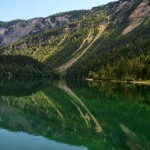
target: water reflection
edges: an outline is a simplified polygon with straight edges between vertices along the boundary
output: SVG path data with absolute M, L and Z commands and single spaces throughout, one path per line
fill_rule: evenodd
M 39 136 L 32 136 L 25 133 L 15 133 L 2 129 L 0 131 L 1 135 L 0 142 L 0 148 L 4 150 L 18 150 L 16 149 L 23 150 L 50 150 L 48 149 L 57 150 L 75 150 L 87 150 L 87 148 L 74 146 L 60 143 L 46 139 L 46 138 Z
M 149 104 L 150 100 L 150 87 L 146 86 L 127 84 L 112 83 L 102 82 L 96 83 L 76 81 L 51 81 L 39 79 L 37 80 L 18 80 L 15 79 L 11 80 L 1 80 L 0 85 L 0 127 L 11 131 L 18 132 L 22 131 L 32 135 L 39 135 L 54 141 L 71 145 L 82 146 L 77 148 L 87 147 L 89 150 L 108 149 L 131 149 L 141 150 L 150 149 L 150 117 L 150 108 Z M 1 137 L 1 130 L 0 132 L 0 139 Z

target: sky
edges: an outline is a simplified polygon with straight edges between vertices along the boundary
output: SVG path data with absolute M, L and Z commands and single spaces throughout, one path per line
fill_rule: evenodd
M 18 19 L 30 19 L 36 17 L 46 17 L 53 14 L 57 13 L 64 12 L 72 10 L 89 9 L 95 6 L 98 6 L 103 4 L 107 4 L 109 2 L 114 1 L 116 0 L 1 0 L 0 5 L 1 3 L 0 14 L 0 21 L 8 21 Z

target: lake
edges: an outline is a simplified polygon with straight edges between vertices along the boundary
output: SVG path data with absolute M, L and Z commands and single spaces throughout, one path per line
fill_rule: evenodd
M 43 79 L 1 79 L 0 82 L 0 149 L 5 150 L 83 150 L 146 150 L 150 149 L 150 86 L 146 85 L 138 85 L 126 83 L 100 82 L 76 81 L 70 81 L 60 80 L 54 81 Z

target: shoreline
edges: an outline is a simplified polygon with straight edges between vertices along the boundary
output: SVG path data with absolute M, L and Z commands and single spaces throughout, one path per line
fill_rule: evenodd
M 150 85 L 150 80 L 135 80 L 131 81 L 121 80 L 96 80 L 88 78 L 85 78 L 86 81 L 94 82 L 103 81 L 115 82 L 122 83 L 128 83 L 137 84 Z

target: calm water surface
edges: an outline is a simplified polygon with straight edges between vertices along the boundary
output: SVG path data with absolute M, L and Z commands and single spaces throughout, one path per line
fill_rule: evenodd
M 94 83 L 79 81 L 54 81 L 38 79 L 39 80 L 23 79 L 25 80 L 17 79 L 4 79 L 0 81 L 0 150 L 80 150 L 149 150 L 150 148 L 150 86 L 117 83 L 103 82 Z

